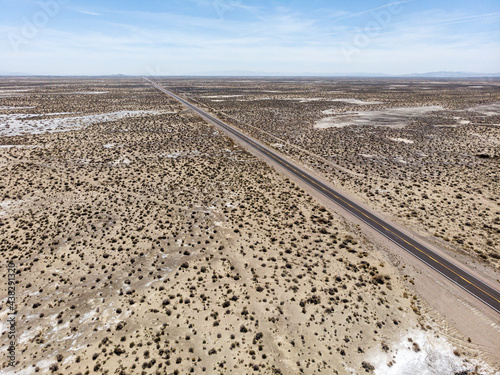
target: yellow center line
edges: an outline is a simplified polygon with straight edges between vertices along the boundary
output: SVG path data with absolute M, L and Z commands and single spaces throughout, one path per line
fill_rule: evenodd
M 385 227 L 383 224 L 367 215 L 338 196 L 330 189 L 330 190 L 320 185 L 309 177 L 299 172 L 298 173 L 302 176 L 308 180 L 316 187 L 328 192 L 336 198 L 341 201 L 352 209 L 361 214 L 374 223 L 379 225 L 386 230 L 404 242 L 429 258 L 466 282 L 481 291 L 495 300 L 495 301 L 500 302 L 499 300 L 473 283 L 457 273 L 442 263 L 419 248 L 414 245 L 410 243 L 399 235 L 391 230 Z M 263 149 L 264 152 L 270 156 L 274 156 L 267 151 Z M 274 157 L 272 158 L 278 162 L 280 161 Z M 295 171 L 298 172 L 294 167 L 290 167 Z
M 409 242 L 393 231 L 386 227 L 379 221 L 375 220 L 347 202 L 343 199 L 335 194 L 330 188 L 330 190 L 320 185 L 308 176 L 299 171 L 294 167 L 290 165 L 286 165 L 289 168 L 293 170 L 300 175 L 306 179 L 317 188 L 319 188 L 329 193 L 342 202 L 347 205 L 353 210 L 361 214 L 371 221 L 377 224 L 383 228 L 388 232 L 392 234 L 404 242 L 429 258 L 466 282 L 481 291 L 495 300 L 495 301 L 500 302 L 499 300 L 470 281 L 457 273 L 444 264 Z M 273 159 L 280 164 L 285 166 L 280 160 L 275 157 L 273 153 L 270 152 L 261 146 L 253 142 L 254 146 L 269 156 Z
M 454 271 L 416 246 L 410 243 L 399 235 L 386 227 L 383 224 L 367 215 L 334 193 L 332 189 L 328 189 L 322 186 L 294 167 L 286 162 L 281 161 L 272 153 L 255 142 L 249 139 L 241 133 L 233 129 L 221 121 L 192 105 L 188 102 L 173 94 L 171 95 L 176 98 L 189 107 L 193 109 L 204 117 L 214 122 L 228 130 L 240 138 L 253 146 L 273 159 L 279 164 L 292 170 L 307 180 L 316 187 L 325 191 L 334 196 L 334 197 L 348 206 L 353 210 L 364 216 L 372 222 L 377 224 L 404 242 L 429 258 L 466 282 L 500 303 L 498 299 L 493 296 Z M 160 88 L 163 92 L 170 93 L 166 91 Z

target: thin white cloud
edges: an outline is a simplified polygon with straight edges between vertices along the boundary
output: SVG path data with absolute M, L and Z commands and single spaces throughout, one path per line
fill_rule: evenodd
M 101 13 L 94 12 L 85 10 L 77 10 L 77 12 L 84 14 L 95 16 L 101 16 Z
M 414 0 L 406 0 L 402 1 L 397 1 L 386 4 L 376 7 L 368 9 L 358 12 L 346 12 L 346 14 L 335 17 L 334 15 L 334 21 L 337 21 L 345 19 L 352 18 L 371 13 L 384 9 L 412 2 Z
M 437 70 L 456 70 L 489 72 L 496 71 L 500 57 L 499 29 L 491 26 L 491 21 L 499 17 L 500 13 L 473 14 L 447 13 L 436 11 L 406 13 L 405 8 L 382 27 L 348 62 L 342 52 L 342 46 L 352 44 L 355 37 L 364 30 L 361 23 L 352 22 L 353 17 L 407 1 L 400 1 L 356 13 L 345 14 L 338 10 L 335 23 L 326 14 L 315 12 L 303 14 L 285 7 L 276 8 L 266 12 L 255 11 L 250 17 L 227 17 L 223 20 L 207 15 L 142 12 L 113 11 L 113 18 L 120 18 L 121 23 L 113 22 L 107 16 L 110 11 L 99 13 L 86 9 L 72 9 L 81 13 L 101 16 L 101 21 L 95 30 L 80 30 L 45 28 L 16 55 L 11 50 L 3 54 L 2 69 L 47 74 L 106 74 L 111 73 L 146 74 L 148 70 L 163 71 L 173 74 L 198 74 L 212 71 L 245 70 L 293 73 L 335 73 L 360 72 L 403 73 Z M 474 25 L 489 24 L 489 28 L 464 28 L 462 33 L 454 24 L 468 22 Z M 211 6 L 211 1 L 191 0 L 206 6 Z M 351 17 L 347 22 L 339 19 L 345 16 Z M 8 28 L 0 26 L 0 33 Z
M 86 8 L 78 7 L 77 6 L 65 5 L 65 8 L 81 14 L 83 14 L 95 16 L 102 16 L 102 13 L 98 12 L 94 10 L 90 10 Z
M 442 20 L 438 21 L 436 21 L 436 24 L 447 25 L 449 25 L 470 22 L 474 22 L 479 20 L 484 21 L 488 19 L 500 17 L 500 13 L 486 13 L 488 14 L 484 14 L 469 16 L 464 16 L 447 19 L 446 18 Z

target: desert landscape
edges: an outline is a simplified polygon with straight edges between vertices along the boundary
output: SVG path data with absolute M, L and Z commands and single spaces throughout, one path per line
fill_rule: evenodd
M 287 374 L 498 374 L 498 362 L 482 356 L 472 341 L 455 331 L 443 335 L 442 322 L 435 318 L 422 298 L 414 291 L 412 278 L 388 258 L 377 243 L 367 238 L 360 228 L 324 206 L 290 180 L 233 142 L 229 137 L 160 92 L 142 78 L 37 78 L 0 78 L 0 249 L 3 279 L 7 280 L 7 262 L 15 263 L 17 312 L 16 367 L 8 367 L 6 356 L 7 297 L 2 294 L 0 321 L 2 340 L 2 374 Z M 245 79 L 161 78 L 158 82 L 236 127 L 316 171 L 378 211 L 445 248 L 468 257 L 497 273 L 500 269 L 500 81 L 296 79 Z
M 263 79 L 191 80 L 181 79 L 167 82 L 170 88 L 211 110 L 221 118 L 324 175 L 333 183 L 346 189 L 368 205 L 444 247 L 486 263 L 498 272 L 500 265 L 500 177 L 498 172 L 500 156 L 500 82 L 496 80 L 446 80 L 424 79 L 419 80 L 391 79 L 311 79 L 284 80 Z

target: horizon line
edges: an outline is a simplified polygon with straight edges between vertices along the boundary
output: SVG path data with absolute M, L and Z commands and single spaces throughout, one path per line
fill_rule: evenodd
M 12 78 L 19 77 L 51 77 L 55 78 L 60 77 L 114 77 L 143 78 L 148 77 L 173 78 L 194 77 L 207 78 L 211 77 L 216 78 L 227 78 L 231 77 L 242 78 L 441 78 L 445 79 L 460 78 L 500 78 L 500 73 L 445 72 L 415 73 L 392 74 L 378 73 L 347 73 L 315 74 L 273 74 L 269 73 L 257 74 L 234 74 L 230 73 L 226 74 L 171 74 L 158 75 L 124 74 L 30 74 L 19 73 L 7 74 L 0 74 L 0 77 L 8 77 Z

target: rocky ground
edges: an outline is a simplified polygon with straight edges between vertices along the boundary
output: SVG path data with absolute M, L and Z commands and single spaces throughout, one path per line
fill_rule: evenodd
M 435 367 L 455 372 L 468 370 L 486 373 L 493 371 L 468 352 L 467 346 L 453 346 L 435 333 L 438 328 L 423 313 L 422 301 L 411 291 L 411 284 L 358 229 L 316 203 L 297 186 L 234 144 L 231 140 L 140 79 L 2 79 L 0 83 L 0 249 L 2 280 L 7 280 L 7 260 L 15 263 L 17 286 L 16 368 L 9 367 L 3 356 L 1 374 L 164 374 L 207 373 L 317 374 L 410 373 L 416 369 L 423 374 Z M 446 190 L 446 196 L 462 194 L 460 201 L 479 207 L 471 219 L 474 239 L 487 232 L 480 224 L 492 218 L 497 208 L 486 209 L 485 202 L 495 206 L 495 184 L 482 181 L 482 195 L 471 200 L 475 188 L 472 179 L 466 191 L 448 193 L 448 185 L 425 198 L 430 203 Z M 423 180 L 418 187 L 406 180 L 394 197 L 426 204 L 416 193 L 427 191 Z M 471 158 L 478 177 L 487 167 L 494 176 L 494 158 Z M 6 346 L 7 306 L 4 298 L 1 305 L 2 357 Z M 366 173 L 345 157 L 331 160 L 358 174 Z M 373 190 L 383 185 L 364 188 L 384 204 L 389 193 Z M 380 181 L 394 181 L 402 169 L 392 168 L 394 162 Z M 378 151 L 389 145 L 400 148 L 407 143 L 389 140 L 385 146 L 377 143 Z M 477 137 L 496 137 L 495 128 L 488 128 Z M 344 183 L 355 185 L 356 179 L 345 172 Z M 368 170 L 379 165 L 364 157 Z M 314 130 L 312 124 L 308 131 L 323 135 L 331 130 Z M 476 246 L 488 255 L 494 248 Z M 402 217 L 406 217 L 407 207 L 401 207 Z M 391 137 L 409 137 L 405 132 Z M 406 219 L 418 222 L 420 215 Z M 429 176 L 427 185 L 437 181 Z M 490 154 L 494 147 L 480 152 Z M 233 94 L 226 87 L 224 96 Z

